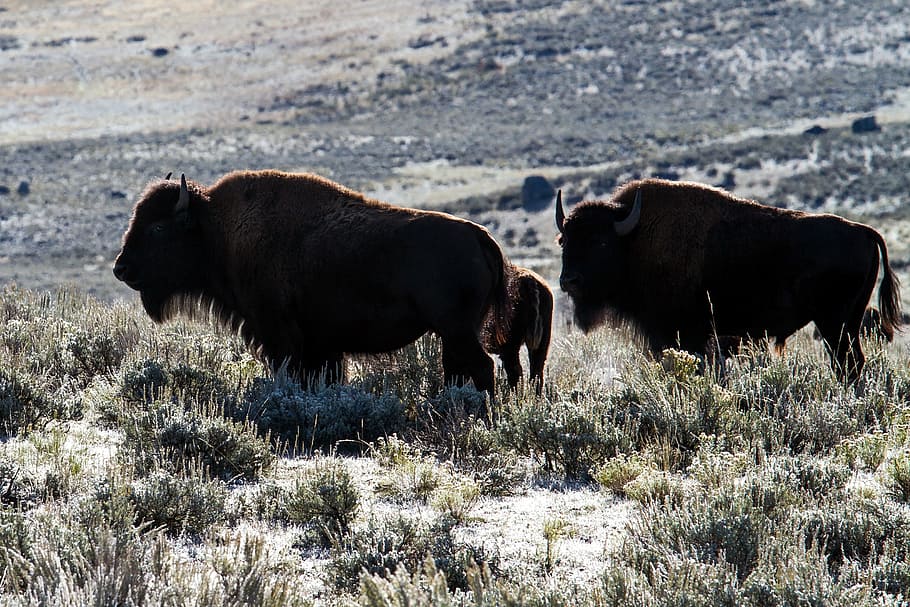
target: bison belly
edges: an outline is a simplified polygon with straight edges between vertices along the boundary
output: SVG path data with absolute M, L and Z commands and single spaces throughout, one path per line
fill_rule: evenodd
M 742 225 L 726 234 L 725 247 L 713 246 L 706 260 L 705 283 L 717 332 L 722 334 L 759 337 L 765 335 L 783 340 L 810 322 L 830 318 L 843 325 L 864 308 L 871 292 L 870 272 L 873 282 L 878 263 L 878 250 L 864 232 L 837 218 L 822 216 L 780 221 L 753 232 L 755 226 Z
M 413 342 L 429 330 L 429 326 L 417 308 L 406 298 L 372 298 L 350 294 L 339 298 L 332 298 L 312 308 L 305 321 L 308 325 L 306 333 L 310 335 L 313 345 L 320 344 L 326 349 L 349 353 L 380 353 L 399 349 Z

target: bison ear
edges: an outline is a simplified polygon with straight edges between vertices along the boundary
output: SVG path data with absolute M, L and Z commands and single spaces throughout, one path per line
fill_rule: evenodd
M 641 191 L 640 187 L 636 192 L 632 210 L 626 218 L 620 221 L 614 221 L 614 227 L 615 231 L 618 236 L 625 236 L 632 232 L 638 224 L 640 219 L 641 205 Z
M 563 228 L 565 219 L 565 215 L 564 210 L 562 204 L 561 189 L 557 191 L 556 206 L 556 224 L 558 229 L 560 233 L 563 233 Z
M 180 192 L 178 200 L 174 210 L 174 217 L 177 222 L 185 227 L 190 227 L 193 222 L 190 207 L 190 197 L 186 180 L 184 174 L 181 174 L 181 181 Z

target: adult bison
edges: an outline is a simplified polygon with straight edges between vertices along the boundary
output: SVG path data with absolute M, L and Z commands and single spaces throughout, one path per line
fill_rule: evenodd
M 316 175 L 263 171 L 240 171 L 227 174 L 210 187 L 191 182 L 162 180 L 151 183 L 137 202 L 113 270 L 116 277 L 139 292 L 146 312 L 159 323 L 178 312 L 194 309 L 200 301 L 238 331 L 273 367 L 286 363 L 290 372 L 305 382 L 325 372 L 327 382 L 339 379 L 345 353 L 379 353 L 401 348 L 430 330 L 441 337 L 446 382 L 472 379 L 478 390 L 494 390 L 494 364 L 481 345 L 480 332 L 485 323 L 504 341 L 509 319 L 508 264 L 496 242 L 482 226 L 446 214 L 395 207 L 372 199 Z
M 706 185 L 648 179 L 631 182 L 618 190 L 610 201 L 590 201 L 577 205 L 566 218 L 559 198 L 555 212 L 562 252 L 561 287 L 574 302 L 576 320 L 585 332 L 602 323 L 610 311 L 639 325 L 654 350 L 677 344 L 690 351 L 704 352 L 711 336 L 772 337 L 780 347 L 789 336 L 812 320 L 816 324 L 828 348 L 833 368 L 842 379 L 854 381 L 865 364 L 858 337 L 864 312 L 876 282 L 880 260 L 884 273 L 878 297 L 883 329 L 889 333 L 901 323 L 898 280 L 889 266 L 885 242 L 875 229 L 831 215 L 816 215 L 765 206 Z
M 485 334 L 485 344 L 488 351 L 499 355 L 505 369 L 509 386 L 514 389 L 518 384 L 523 374 L 519 353 L 523 344 L 527 349 L 529 365 L 529 379 L 534 384 L 537 395 L 542 394 L 543 374 L 551 338 L 551 327 L 553 312 L 553 294 L 545 280 L 529 269 L 513 266 L 511 273 L 512 312 L 509 329 L 504 342 L 498 342 L 493 335 Z

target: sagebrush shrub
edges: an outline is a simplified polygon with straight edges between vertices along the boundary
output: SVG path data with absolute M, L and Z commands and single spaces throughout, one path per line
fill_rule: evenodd
M 169 534 L 188 533 L 194 535 L 200 535 L 214 525 L 225 519 L 225 506 L 227 491 L 225 484 L 217 480 L 208 480 L 195 476 L 177 476 L 162 470 L 157 470 L 141 480 L 134 481 L 131 486 L 129 495 L 135 511 L 137 525 L 165 528 Z
M 164 389 L 169 383 L 168 372 L 158 360 L 144 359 L 123 367 L 121 374 L 121 382 L 120 395 L 130 404 L 147 404 L 161 397 Z
M 469 563 L 465 569 L 463 587 L 452 590 L 446 572 L 428 557 L 424 562 L 413 567 L 399 567 L 394 571 L 365 575 L 361 577 L 358 605 L 365 607 L 450 607 L 456 605 L 472 605 L 476 607 L 579 607 L 610 604 L 594 601 L 588 592 L 574 585 L 567 588 L 552 589 L 540 588 L 532 583 L 524 581 L 514 583 L 498 579 L 487 564 Z
M 468 582 L 468 571 L 473 563 L 484 565 L 494 571 L 498 570 L 499 558 L 494 554 L 489 554 L 483 549 L 457 539 L 453 533 L 455 526 L 452 520 L 446 518 L 430 523 L 400 514 L 389 518 L 368 521 L 367 527 L 355 531 L 336 547 L 328 571 L 333 584 L 340 589 L 354 590 L 362 574 L 379 575 L 417 569 L 428 558 L 432 559 L 434 564 L 443 574 L 449 589 L 466 589 Z
M 39 482 L 32 473 L 24 469 L 21 464 L 6 457 L 0 457 L 0 506 L 23 510 L 27 510 L 37 505 L 41 496 L 42 488 Z
M 740 581 L 749 575 L 758 562 L 760 547 L 768 536 L 771 522 L 765 512 L 754 504 L 751 496 L 742 494 L 731 489 L 718 494 L 671 502 L 650 502 L 633 529 L 634 540 L 627 546 L 627 557 L 641 571 L 657 571 L 666 560 L 668 555 L 691 558 L 701 563 L 712 565 L 724 564 L 733 568 Z
M 263 479 L 260 483 L 238 486 L 231 493 L 228 508 L 228 516 L 231 521 L 250 520 L 285 524 L 290 521 L 288 506 L 291 496 L 291 490 L 273 481 Z
M 460 482 L 456 480 L 448 483 L 437 489 L 432 498 L 432 504 L 437 510 L 457 524 L 465 524 L 468 520 L 469 513 L 476 505 L 480 496 L 480 487 L 473 482 L 465 480 Z
M 771 605 L 820 605 L 836 607 L 852 607 L 875 604 L 869 585 L 853 583 L 849 580 L 830 575 L 825 558 L 815 547 L 808 547 L 798 542 L 793 542 L 790 534 L 780 533 L 763 547 L 761 561 L 754 571 L 742 584 L 740 604 L 760 606 Z
M 183 362 L 173 366 L 167 366 L 157 359 L 142 359 L 122 368 L 120 393 L 127 402 L 142 405 L 163 398 L 166 390 L 171 396 L 174 402 L 181 402 L 187 405 L 210 404 L 231 409 L 234 405 L 235 396 L 218 373 L 209 369 L 189 365 Z
M 195 467 L 203 469 L 209 476 L 226 481 L 244 480 L 255 481 L 274 462 L 274 457 L 266 441 L 261 438 L 250 424 L 231 421 L 211 412 L 187 411 L 175 405 L 160 402 L 151 404 L 148 410 L 135 412 L 121 422 L 128 444 L 132 449 L 132 461 L 141 475 L 164 466 L 175 473 Z
M 361 499 L 351 475 L 342 463 L 331 459 L 322 459 L 304 471 L 288 498 L 286 508 L 289 521 L 306 525 L 314 530 L 321 544 L 325 546 L 340 542 L 349 532 L 358 512 Z
M 622 497 L 626 495 L 625 486 L 635 479 L 646 469 L 647 463 L 640 457 L 620 454 L 597 467 L 594 471 L 593 478 L 602 488 L 610 491 Z
M 292 449 L 326 449 L 337 448 L 342 451 L 359 451 L 368 441 L 401 431 L 405 422 L 403 404 L 396 396 L 386 393 L 378 395 L 366 392 L 353 385 L 330 385 L 308 390 L 291 381 L 261 379 L 254 382 L 234 415 L 254 421 L 262 433 L 269 433 L 272 439 L 287 443 Z
M 30 564 L 35 537 L 33 528 L 25 514 L 0 507 L 0 568 L 4 573 L 0 578 L 0 593 L 8 593 L 12 594 L 27 589 L 30 577 Z
M 17 372 L 0 367 L 0 437 L 10 437 L 40 427 L 53 419 L 79 419 L 82 415 L 82 402 L 71 395 L 57 391 L 49 393 L 49 387 L 38 382 L 25 373 Z
M 903 450 L 888 460 L 883 471 L 884 478 L 883 483 L 892 497 L 897 500 L 904 503 L 910 502 L 910 452 Z
M 610 403 L 593 395 L 584 395 L 575 400 L 515 402 L 503 407 L 501 419 L 496 430 L 501 444 L 522 455 L 537 458 L 546 472 L 558 472 L 569 478 L 587 479 L 594 468 L 620 453 L 628 451 L 634 430 L 622 420 L 617 418 Z
M 910 559 L 910 514 L 905 507 L 890 501 L 878 500 L 851 499 L 837 501 L 827 505 L 806 510 L 801 516 L 804 538 L 807 545 L 816 546 L 826 557 L 829 565 L 834 572 L 846 561 L 857 561 L 868 567 L 889 547 L 898 558 Z

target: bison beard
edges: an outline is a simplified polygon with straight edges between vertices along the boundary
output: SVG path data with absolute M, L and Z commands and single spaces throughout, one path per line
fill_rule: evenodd
M 597 303 L 593 300 L 579 296 L 572 298 L 574 308 L 573 313 L 575 322 L 584 333 L 589 333 L 600 326 L 605 324 L 613 316 L 609 307 L 606 303 Z
M 441 337 L 446 383 L 473 381 L 478 390 L 494 391 L 493 362 L 479 340 L 484 324 L 499 340 L 508 334 L 509 310 L 508 276 L 511 266 L 487 230 L 477 224 L 441 213 L 395 207 L 369 198 L 318 176 L 270 171 L 240 171 L 225 175 L 211 187 L 185 181 L 160 180 L 150 184 L 137 202 L 114 267 L 115 276 L 140 293 L 147 314 L 160 323 L 176 314 L 207 315 L 235 329 L 273 369 L 283 366 L 305 383 L 324 374 L 328 382 L 338 378 L 345 354 L 374 354 L 399 349 L 429 331 Z

